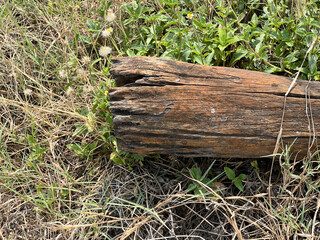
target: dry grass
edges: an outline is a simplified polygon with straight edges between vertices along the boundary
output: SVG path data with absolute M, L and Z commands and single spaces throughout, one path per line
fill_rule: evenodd
M 319 171 L 320 167 L 317 155 L 312 158 L 291 162 L 283 155 L 274 167 L 271 187 L 268 182 L 271 164 L 267 159 L 258 161 L 259 170 L 252 167 L 249 160 L 225 161 L 216 160 L 213 175 L 221 174 L 225 165 L 231 167 L 238 172 L 247 174 L 244 193 L 239 192 L 224 175 L 218 180 L 228 187 L 221 193 L 208 189 L 213 196 L 201 197 L 185 192 L 191 180 L 186 169 L 196 166 L 206 170 L 214 159 L 182 159 L 165 156 L 144 161 L 144 166 L 133 165 L 131 170 L 117 165 L 109 160 L 110 147 L 106 143 L 99 128 L 107 127 L 105 119 L 92 111 L 94 100 L 110 81 L 103 70 L 105 62 L 101 61 L 94 65 L 83 61 L 84 57 L 90 57 L 91 61 L 97 58 L 96 49 L 87 49 L 82 42 L 72 43 L 76 34 L 87 32 L 85 20 L 99 18 L 92 13 L 99 7 L 99 1 L 20 1 L 5 1 L 0 4 L 0 239 L 319 239 L 320 233 Z M 93 154 L 81 158 L 68 148 L 68 144 L 88 144 L 98 142 Z M 73 137 L 74 132 L 78 124 L 89 127 L 91 131 Z M 111 6 L 117 11 L 122 3 Z M 88 111 L 87 116 L 79 113 L 84 109 Z M 60 72 L 67 71 L 67 77 Z M 267 195 L 270 186 L 271 197 Z

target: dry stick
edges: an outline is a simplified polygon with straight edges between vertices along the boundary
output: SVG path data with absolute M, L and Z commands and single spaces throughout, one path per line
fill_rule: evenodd
M 175 226 L 173 218 L 171 209 L 169 209 L 170 216 L 169 214 L 169 216 L 171 224 L 171 232 L 172 238 L 178 239 L 177 238 L 175 232 Z
M 308 120 L 308 128 L 310 136 L 309 141 L 309 147 L 308 152 L 310 159 L 312 155 L 311 153 L 311 149 L 314 144 L 316 140 L 316 133 L 313 118 L 312 112 L 310 88 L 309 88 L 311 80 L 310 78 L 309 81 L 306 87 L 306 113 Z M 310 112 L 310 116 L 309 118 L 308 109 L 308 101 L 309 103 Z M 313 135 L 312 133 L 312 137 L 311 136 L 311 131 L 312 131 Z M 311 130 L 311 126 L 312 126 L 312 130 Z M 311 142 L 311 137 L 312 139 L 312 141 Z
M 318 40 L 318 35 L 314 40 L 311 45 L 307 51 L 305 55 L 302 63 L 297 74 L 296 75 L 288 89 L 284 97 L 284 99 L 282 115 L 279 133 L 278 134 L 276 144 L 274 149 L 272 162 L 269 179 L 268 194 L 268 198 L 270 206 L 271 204 L 271 180 L 274 163 L 276 155 L 278 152 L 280 144 L 280 140 L 282 135 L 283 129 L 283 124 L 285 115 L 285 111 L 286 107 L 287 97 L 293 88 L 299 76 L 307 56 L 314 47 Z

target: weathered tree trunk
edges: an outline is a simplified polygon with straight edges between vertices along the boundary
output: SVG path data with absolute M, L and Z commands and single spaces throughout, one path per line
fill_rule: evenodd
M 117 87 L 111 89 L 109 94 L 115 132 L 119 149 L 140 154 L 150 154 L 154 153 L 173 154 L 189 156 L 207 156 L 252 158 L 272 154 L 275 146 L 280 127 L 283 110 L 284 96 L 293 79 L 259 72 L 222 67 L 203 66 L 164 59 L 145 57 L 120 57 L 112 59 L 113 63 L 110 71 L 116 82 Z M 313 129 L 317 130 L 320 125 L 320 83 L 298 80 L 288 97 L 283 125 L 282 140 L 283 146 L 290 144 L 297 138 L 292 150 L 295 152 L 306 153 L 311 136 L 319 136 Z M 306 113 L 306 106 L 312 107 L 313 118 L 310 117 L 310 108 Z

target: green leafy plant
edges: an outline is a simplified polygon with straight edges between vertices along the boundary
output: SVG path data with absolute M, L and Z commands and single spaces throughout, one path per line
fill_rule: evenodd
M 259 161 L 255 160 L 251 162 L 251 166 L 255 169 L 255 171 L 259 172 L 260 169 L 259 168 L 258 162 Z
M 208 192 L 205 186 L 209 187 L 213 187 L 213 180 L 206 177 L 204 173 L 204 175 L 202 175 L 202 172 L 200 168 L 191 168 L 189 171 L 191 177 L 197 181 L 194 182 L 188 185 L 188 191 L 192 191 L 197 195 L 208 195 Z
M 47 148 L 42 147 L 41 144 L 40 144 L 35 140 L 34 136 L 30 135 L 28 135 L 28 142 L 31 147 L 32 150 L 29 156 L 29 161 L 32 162 L 38 160 L 42 160 L 42 156 L 47 150 Z
M 124 151 L 118 150 L 119 151 L 115 151 L 110 154 L 110 160 L 111 160 L 117 164 L 125 166 L 128 166 L 129 170 L 132 170 L 132 164 L 136 162 L 141 166 L 143 166 L 143 164 L 144 156 L 136 154 L 130 153 Z
M 216 1 L 215 14 L 208 8 L 193 1 L 187 1 L 183 4 L 179 1 L 160 1 L 156 4 L 146 6 L 139 1 L 134 1 L 123 6 L 122 10 L 131 16 L 123 22 L 123 31 L 125 36 L 121 43 L 123 52 L 130 56 L 141 55 L 152 55 L 201 64 L 210 65 L 237 66 L 244 68 L 264 71 L 269 73 L 276 72 L 291 76 L 299 70 L 303 59 L 313 41 L 317 38 L 320 29 L 319 16 L 314 14 L 318 6 L 317 1 L 308 1 L 304 7 L 305 13 L 303 17 L 294 18 L 295 9 L 290 7 L 283 1 L 267 1 L 263 4 L 259 4 L 255 1 L 238 1 L 238 4 L 228 5 L 223 1 Z M 320 79 L 318 58 L 320 54 L 319 48 L 314 47 L 303 65 L 301 78 L 311 78 Z M 192 18 L 186 17 L 192 12 Z
M 244 191 L 244 187 L 242 183 L 242 181 L 246 179 L 246 175 L 245 174 L 241 174 L 237 176 L 236 176 L 235 172 L 231 169 L 227 167 L 224 167 L 224 170 L 227 176 L 232 182 L 240 191 Z
M 30 125 L 31 130 L 31 134 L 28 134 L 26 138 L 27 138 L 27 142 L 31 149 L 27 162 L 27 165 L 33 167 L 31 168 L 37 169 L 36 165 L 37 165 L 38 162 L 43 160 L 43 155 L 46 151 L 47 153 L 48 148 L 44 147 L 44 144 L 39 143 L 37 140 L 37 130 L 35 126 L 35 123 L 33 119 L 31 119 L 31 127 Z
M 83 159 L 87 159 L 88 158 L 94 154 L 94 150 L 96 149 L 98 142 L 91 142 L 93 143 L 88 143 L 76 144 L 78 143 L 72 144 L 68 144 L 67 147 L 72 150 Z
M 215 177 L 210 179 L 208 176 L 212 167 L 214 163 L 214 161 L 208 169 L 207 169 L 205 173 L 202 173 L 201 169 L 197 167 L 198 168 L 193 168 L 189 169 L 189 173 L 194 182 L 189 184 L 187 189 L 187 193 L 191 191 L 196 195 L 202 196 L 200 197 L 203 198 L 206 196 L 213 197 L 212 191 L 220 191 L 223 189 L 219 188 L 215 189 L 215 184 L 217 180 L 221 175 L 222 173 Z
M 53 204 L 56 199 L 56 192 L 55 187 L 56 189 L 56 184 L 54 183 L 49 187 L 44 187 L 41 183 L 37 186 L 36 191 L 37 189 L 37 195 L 34 199 L 35 202 L 38 207 L 51 211 L 53 210 L 52 207 Z

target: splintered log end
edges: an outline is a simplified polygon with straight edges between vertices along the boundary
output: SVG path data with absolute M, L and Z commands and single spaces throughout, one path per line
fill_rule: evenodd
M 251 158 L 269 155 L 273 153 L 282 118 L 284 97 L 292 81 L 288 78 L 259 72 L 222 67 L 203 66 L 160 58 L 142 57 L 120 57 L 112 59 L 113 63 L 110 73 L 115 80 L 117 87 L 109 90 L 111 112 L 114 117 L 113 121 L 115 134 L 120 149 L 142 155 L 159 153 L 164 154 L 174 154 L 188 156 L 205 156 Z M 282 147 L 295 141 L 292 151 L 296 153 L 307 153 L 309 140 L 311 136 L 317 137 L 319 133 L 310 131 L 310 116 L 306 115 L 306 88 L 309 95 L 309 103 L 312 108 L 314 130 L 319 128 L 320 101 L 320 83 L 314 82 L 308 85 L 306 81 L 298 80 L 287 99 L 283 124 Z

